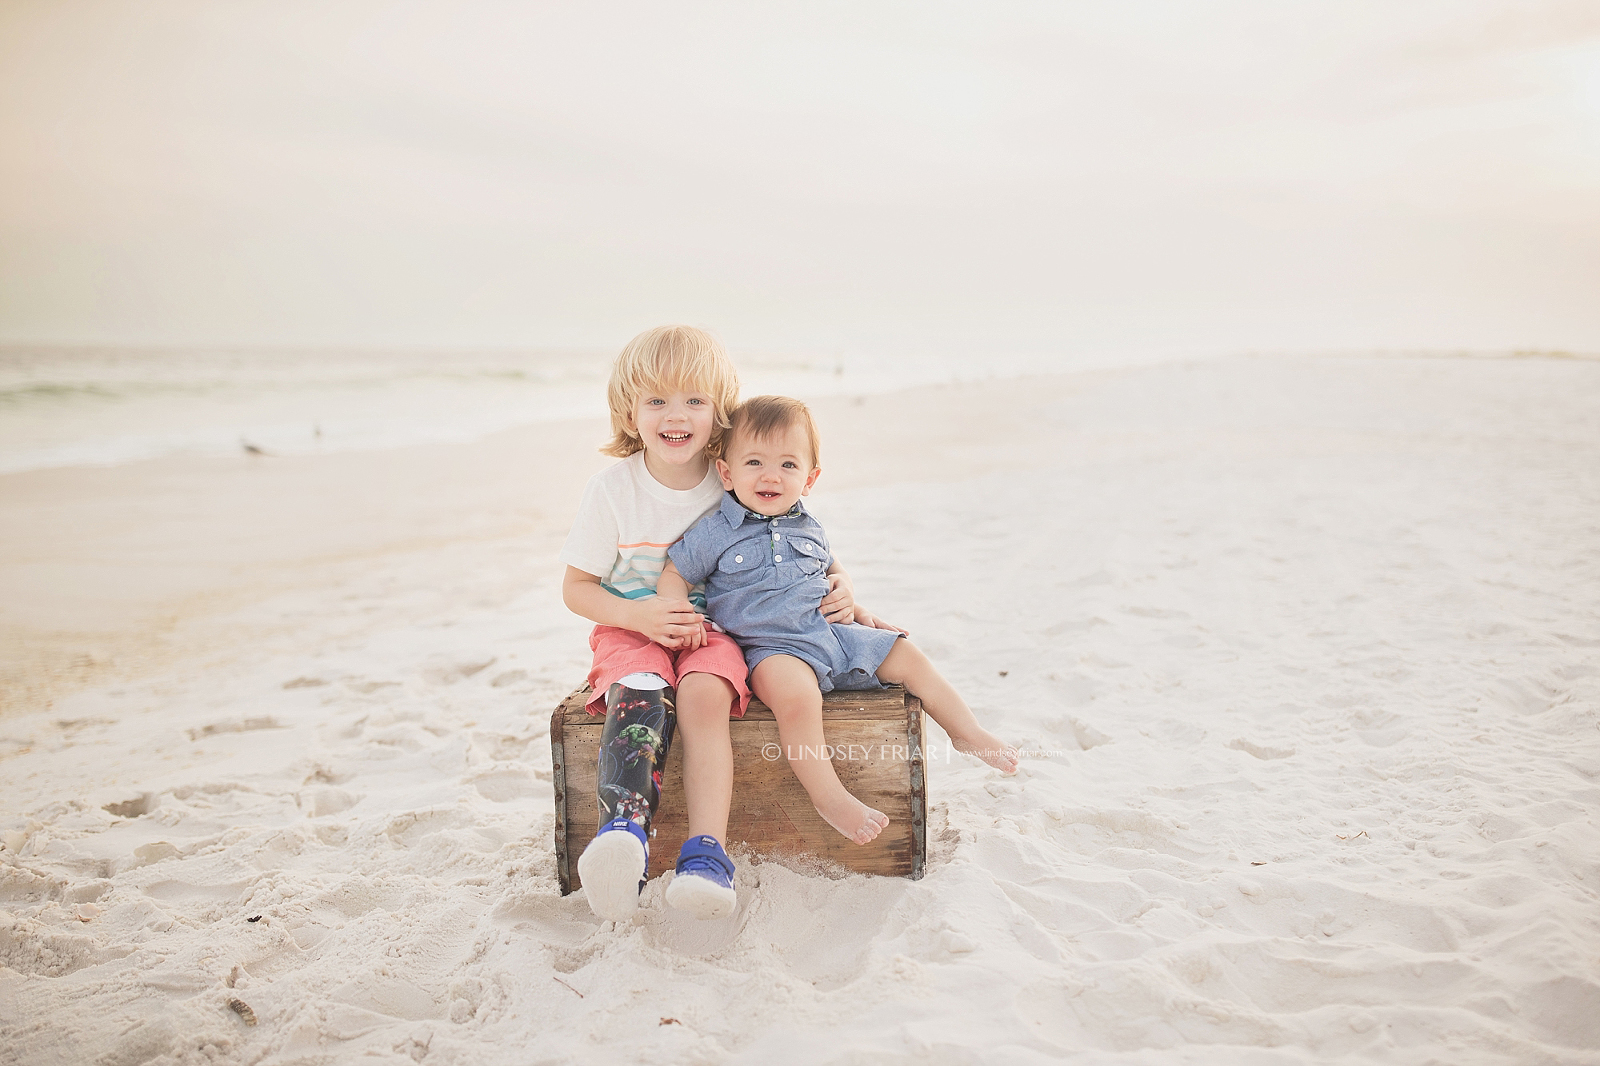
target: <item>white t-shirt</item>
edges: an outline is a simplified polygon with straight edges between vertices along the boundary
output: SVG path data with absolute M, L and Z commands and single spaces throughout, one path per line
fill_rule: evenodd
M 653 596 L 667 560 L 667 550 L 699 519 L 719 507 L 725 494 L 713 464 L 704 478 L 693 490 L 675 490 L 661 484 L 648 472 L 642 450 L 593 476 L 587 484 L 574 523 L 560 555 L 561 562 L 601 578 L 603 587 L 630 600 Z M 704 613 L 704 587 L 696 585 L 689 596 L 697 609 Z

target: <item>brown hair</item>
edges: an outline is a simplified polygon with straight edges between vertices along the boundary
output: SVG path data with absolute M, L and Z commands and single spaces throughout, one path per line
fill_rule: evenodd
M 723 436 L 730 425 L 729 415 L 739 396 L 738 375 L 721 343 L 708 332 L 691 326 L 671 325 L 653 328 L 633 338 L 619 355 L 612 368 L 607 395 L 614 439 L 600 451 L 623 459 L 643 449 L 643 443 L 631 419 L 640 395 L 684 391 L 705 392 L 712 400 L 714 420 L 706 451 L 712 457 L 719 455 Z
M 811 449 L 811 464 L 813 468 L 820 466 L 820 438 L 814 419 L 807 405 L 799 400 L 784 396 L 764 395 L 745 400 L 729 416 L 730 427 L 728 431 L 729 440 L 736 434 L 746 434 L 757 440 L 769 439 L 775 434 L 799 425 L 805 429 Z

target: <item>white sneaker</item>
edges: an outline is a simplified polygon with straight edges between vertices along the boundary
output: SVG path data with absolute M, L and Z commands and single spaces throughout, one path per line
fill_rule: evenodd
M 602 920 L 627 921 L 636 910 L 648 867 L 648 840 L 643 828 L 628 819 L 616 819 L 601 828 L 579 858 L 578 869 L 581 886 L 593 913 Z

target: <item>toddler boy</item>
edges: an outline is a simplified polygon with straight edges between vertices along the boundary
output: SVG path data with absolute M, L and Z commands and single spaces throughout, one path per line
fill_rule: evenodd
M 897 630 L 874 627 L 875 620 L 858 606 L 852 624 L 829 623 L 818 608 L 829 587 L 825 575 L 832 560 L 824 531 L 801 503 L 820 475 L 818 434 L 809 409 L 799 400 L 765 395 L 746 401 L 731 413 L 724 452 L 715 465 L 726 494 L 719 507 L 701 519 L 672 548 L 657 591 L 664 596 L 684 596 L 690 584 L 705 582 L 709 617 L 738 642 L 749 668 L 751 688 L 774 713 L 788 762 L 824 820 L 859 845 L 871 842 L 889 822 L 887 816 L 861 803 L 844 788 L 825 752 L 820 697 L 829 690 L 879 688 L 884 681 L 905 684 L 950 737 L 953 746 L 1009 774 L 1017 768 L 1017 752 L 982 727 L 969 707 L 919 650 Z

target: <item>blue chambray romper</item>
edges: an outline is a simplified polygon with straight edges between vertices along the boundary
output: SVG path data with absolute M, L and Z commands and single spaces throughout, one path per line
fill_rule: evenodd
M 823 529 L 799 502 L 787 515 L 768 517 L 749 512 L 730 491 L 717 510 L 703 517 L 669 551 L 669 557 L 689 584 L 705 583 L 709 617 L 737 641 L 751 670 L 772 654 L 790 654 L 807 662 L 815 671 L 820 691 L 882 688 L 876 672 L 901 634 L 854 624 L 829 624 L 818 609 L 829 588 L 825 573 L 832 560 Z

